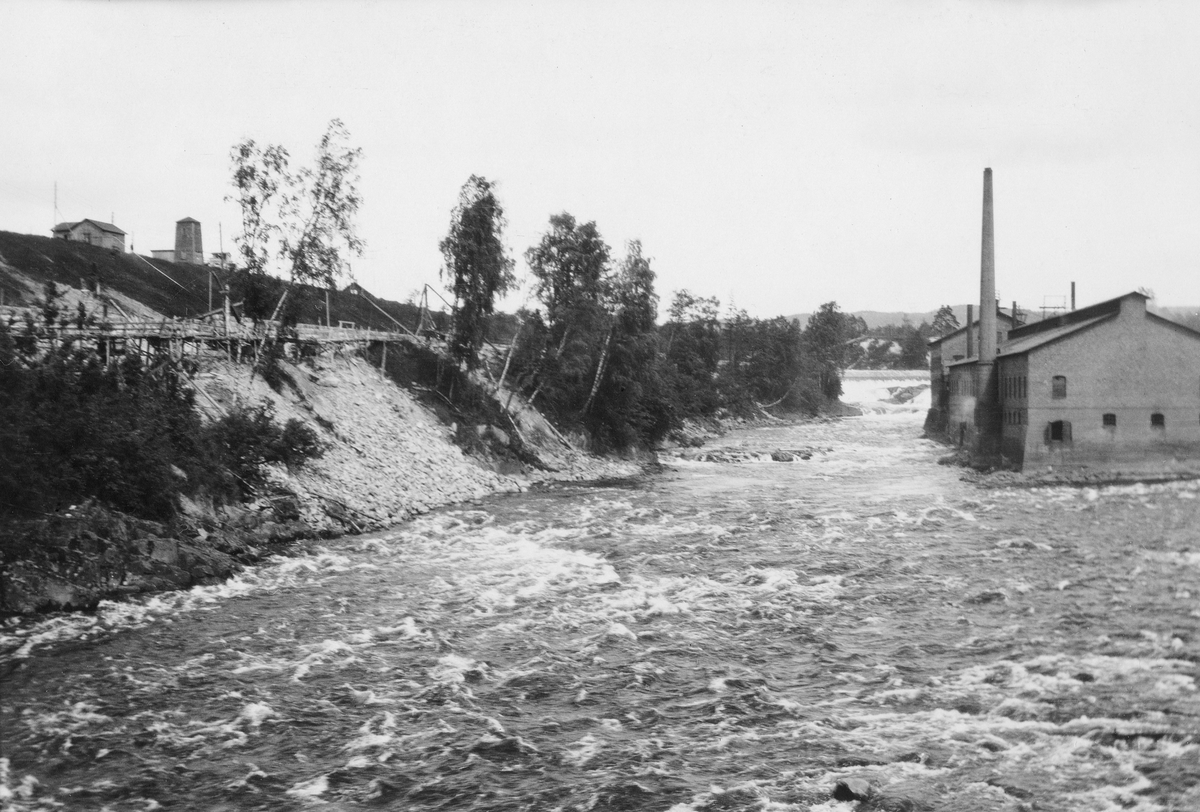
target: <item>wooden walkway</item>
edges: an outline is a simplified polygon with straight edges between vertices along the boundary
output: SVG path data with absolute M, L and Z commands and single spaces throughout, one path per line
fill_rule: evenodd
M 153 320 L 117 320 L 105 323 L 79 325 L 72 320 L 65 325 L 53 328 L 53 337 L 77 339 L 151 339 L 213 341 L 237 340 L 254 342 L 274 337 L 284 341 L 311 341 L 324 343 L 405 342 L 418 343 L 421 339 L 410 333 L 351 327 L 338 327 L 315 324 L 297 324 L 293 330 L 282 330 L 280 322 L 262 321 L 257 324 L 232 321 L 227 327 L 221 320 L 162 318 Z M 0 319 L 18 329 L 23 325 L 25 313 L 33 314 L 35 324 L 41 324 L 41 314 L 32 308 L 0 307 Z
M 385 359 L 387 344 L 401 342 L 417 345 L 437 341 L 436 337 L 423 338 L 407 332 L 300 323 L 291 329 L 283 329 L 278 321 L 240 322 L 230 319 L 228 326 L 218 313 L 217 318 L 199 319 L 162 318 L 156 319 L 122 319 L 104 323 L 80 325 L 72 320 L 51 330 L 41 330 L 37 342 L 46 348 L 61 340 L 93 345 L 106 361 L 130 353 L 151 357 L 169 356 L 178 362 L 185 357 L 215 352 L 233 358 L 242 358 L 247 351 L 256 357 L 266 343 L 278 341 L 288 354 L 298 353 L 303 345 L 343 346 L 383 343 Z M 0 319 L 20 333 L 28 312 L 39 327 L 43 326 L 41 313 L 33 308 L 0 307 Z

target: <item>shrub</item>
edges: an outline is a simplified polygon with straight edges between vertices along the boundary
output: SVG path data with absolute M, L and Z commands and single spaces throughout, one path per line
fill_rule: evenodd
M 323 453 L 323 446 L 315 432 L 301 421 L 290 418 L 282 427 L 275 421 L 273 408 L 269 401 L 256 406 L 241 406 L 205 427 L 205 439 L 217 463 L 237 480 L 235 484 L 221 488 L 242 499 L 250 495 L 252 490 L 262 485 L 262 466 L 271 463 L 281 463 L 292 467 Z
M 239 410 L 205 427 L 193 405 L 194 395 L 181 368 L 164 356 L 147 365 L 134 353 L 116 363 L 106 364 L 94 349 L 63 340 L 50 341 L 49 325 L 28 322 L 22 329 L 0 322 L 0 514 L 25 515 L 55 511 L 91 498 L 121 511 L 145 518 L 168 519 L 176 513 L 180 494 L 208 493 L 219 501 L 246 496 L 259 480 L 258 464 L 276 462 L 295 465 L 322 452 L 315 432 L 296 420 L 279 427 L 268 406 Z

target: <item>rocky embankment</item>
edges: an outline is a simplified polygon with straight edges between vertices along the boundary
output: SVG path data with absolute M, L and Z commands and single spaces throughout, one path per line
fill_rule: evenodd
M 283 365 L 294 382 L 275 393 L 248 365 L 210 360 L 195 377 L 198 407 L 212 418 L 241 404 L 270 403 L 279 422 L 296 417 L 317 431 L 326 448 L 322 456 L 293 471 L 279 466 L 267 472 L 267 485 L 256 500 L 238 507 L 216 507 L 201 500 L 185 502 L 182 519 L 171 527 L 111 513 L 91 504 L 19 527 L 18 555 L 0 571 L 0 615 L 92 607 L 104 599 L 194 585 L 223 578 L 300 538 L 332 537 L 390 526 L 442 505 L 481 499 L 489 494 L 520 491 L 537 482 L 632 476 L 640 470 L 638 463 L 594 457 L 571 447 L 532 410 L 518 410 L 514 427 L 446 425 L 409 393 L 354 354 L 328 353 L 308 363 Z M 466 454 L 454 440 L 470 437 L 473 454 Z M 513 454 L 514 434 L 520 434 L 520 455 Z

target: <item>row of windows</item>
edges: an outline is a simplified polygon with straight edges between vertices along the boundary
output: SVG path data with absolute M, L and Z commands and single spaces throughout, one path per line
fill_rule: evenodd
M 951 387 L 953 394 L 967 396 L 977 396 L 975 384 L 975 380 L 973 376 L 960 376 L 952 379 Z
M 1002 386 L 1004 396 L 1016 398 L 1026 398 L 1026 379 L 1022 376 L 1008 376 L 1003 379 Z M 1067 397 L 1067 376 L 1058 375 L 1051 378 L 1052 388 L 1051 395 L 1053 399 L 1063 399 Z
M 1001 388 L 1002 396 L 1006 398 L 1023 399 L 1027 396 L 1027 378 L 1024 376 L 1017 376 L 1003 376 L 1001 379 Z
M 1059 420 L 1048 423 L 1045 432 L 1046 443 L 1062 441 L 1070 443 L 1071 439 L 1071 422 Z M 1153 430 L 1165 430 L 1166 426 L 1165 415 L 1161 413 L 1151 413 L 1150 418 L 1150 425 Z M 1117 425 L 1117 415 L 1113 413 L 1103 413 L 1102 418 L 1102 427 L 1115 429 Z M 1017 414 L 1022 414 L 1018 410 Z
M 1027 414 L 1026 410 L 1020 409 L 1006 410 L 1003 413 L 1003 423 L 1006 425 L 1027 425 Z
M 1150 416 L 1150 424 L 1152 428 L 1165 428 L 1165 416 L 1161 413 L 1152 413 Z M 1117 425 L 1117 417 L 1115 413 L 1104 413 L 1102 416 L 1102 426 L 1114 429 Z

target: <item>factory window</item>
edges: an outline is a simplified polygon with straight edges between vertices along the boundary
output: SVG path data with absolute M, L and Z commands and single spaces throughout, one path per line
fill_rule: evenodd
M 1045 442 L 1049 444 L 1058 442 L 1071 444 L 1071 425 L 1069 421 L 1065 421 L 1060 420 L 1048 423 L 1044 432 Z
M 1066 398 L 1067 394 L 1067 380 L 1065 376 L 1054 376 L 1052 379 L 1052 397 L 1056 399 Z
M 1116 427 L 1117 423 L 1117 419 L 1115 413 L 1106 413 L 1102 415 L 1102 425 L 1105 427 Z
M 1151 416 L 1151 427 L 1156 428 L 1165 429 L 1165 416 L 1161 413 L 1153 413 Z

